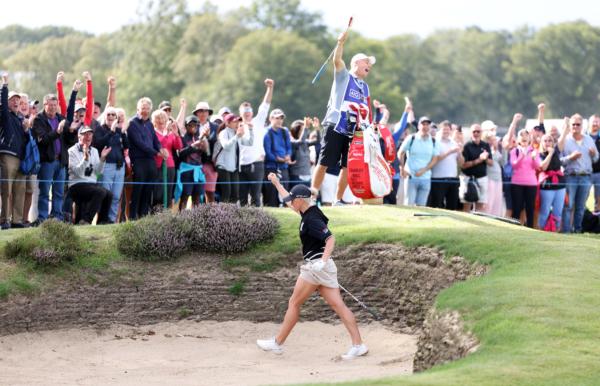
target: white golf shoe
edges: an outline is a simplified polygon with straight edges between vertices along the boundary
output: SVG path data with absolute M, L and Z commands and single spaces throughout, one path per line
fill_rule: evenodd
M 368 353 L 368 349 L 366 345 L 364 344 L 361 344 L 357 345 L 353 345 L 347 353 L 342 355 L 342 359 L 347 360 L 351 360 L 356 358 L 362 356 L 366 355 Z
M 259 348 L 260 348 L 265 351 L 272 352 L 275 354 L 279 355 L 283 353 L 283 347 L 277 343 L 275 337 L 263 340 L 259 339 L 256 342 Z

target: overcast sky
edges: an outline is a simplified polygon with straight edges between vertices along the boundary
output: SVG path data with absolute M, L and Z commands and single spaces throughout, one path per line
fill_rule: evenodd
M 351 14 L 355 17 L 354 29 L 369 37 L 382 38 L 405 33 L 414 33 L 425 36 L 437 29 L 454 27 L 461 28 L 475 25 L 487 30 L 507 29 L 512 30 L 525 24 L 536 27 L 542 27 L 549 24 L 582 19 L 594 25 L 600 25 L 600 5 L 590 0 L 418 0 L 414 1 L 372 0 L 302 0 L 303 6 L 310 11 L 322 11 L 326 22 L 331 29 L 342 29 Z M 2 1 L 2 11 L 0 15 L 0 28 L 12 24 L 19 24 L 31 27 L 39 27 L 45 25 L 65 25 L 96 34 L 115 31 L 121 26 L 135 21 L 138 0 L 82 0 L 78 1 L 56 0 L 35 0 L 27 2 Z M 249 4 L 251 0 L 223 0 L 214 2 L 223 11 Z M 188 0 L 191 11 L 199 9 L 204 0 Z

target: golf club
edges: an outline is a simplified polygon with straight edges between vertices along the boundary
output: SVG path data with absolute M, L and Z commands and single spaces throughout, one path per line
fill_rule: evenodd
M 316 74 L 311 83 L 311 84 L 315 84 L 325 70 L 328 63 L 331 59 L 334 54 L 335 50 L 335 46 L 334 48 L 331 52 L 326 60 Z M 346 31 L 347 32 L 351 26 L 351 25 L 353 21 L 353 17 L 350 17 Z
M 364 303 L 361 301 L 350 292 L 338 282 L 338 284 L 340 288 L 350 296 L 362 307 L 368 312 L 376 319 L 374 320 L 380 321 L 382 318 L 380 314 L 373 309 L 369 307 Z M 327 275 L 331 280 L 331 276 L 325 271 L 319 271 Z

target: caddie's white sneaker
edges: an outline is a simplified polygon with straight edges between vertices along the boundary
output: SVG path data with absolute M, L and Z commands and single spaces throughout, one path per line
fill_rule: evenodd
M 368 353 L 368 349 L 366 345 L 365 344 L 362 344 L 358 345 L 353 345 L 347 353 L 342 355 L 342 359 L 347 360 L 351 360 L 356 358 L 362 356 L 366 355 Z
M 273 338 L 265 339 L 264 340 L 258 339 L 256 342 L 257 344 L 262 350 L 267 351 L 273 352 L 274 354 L 278 354 L 278 355 L 283 353 L 283 347 L 277 343 L 275 337 L 271 337 Z

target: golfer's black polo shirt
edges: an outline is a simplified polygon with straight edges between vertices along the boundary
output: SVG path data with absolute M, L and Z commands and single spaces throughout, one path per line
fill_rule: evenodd
M 300 237 L 302 244 L 302 251 L 305 260 L 311 260 L 323 257 L 322 256 L 325 248 L 326 240 L 332 235 L 327 225 L 329 220 L 317 206 L 310 206 L 304 213 L 300 213 L 302 218 L 299 229 Z

